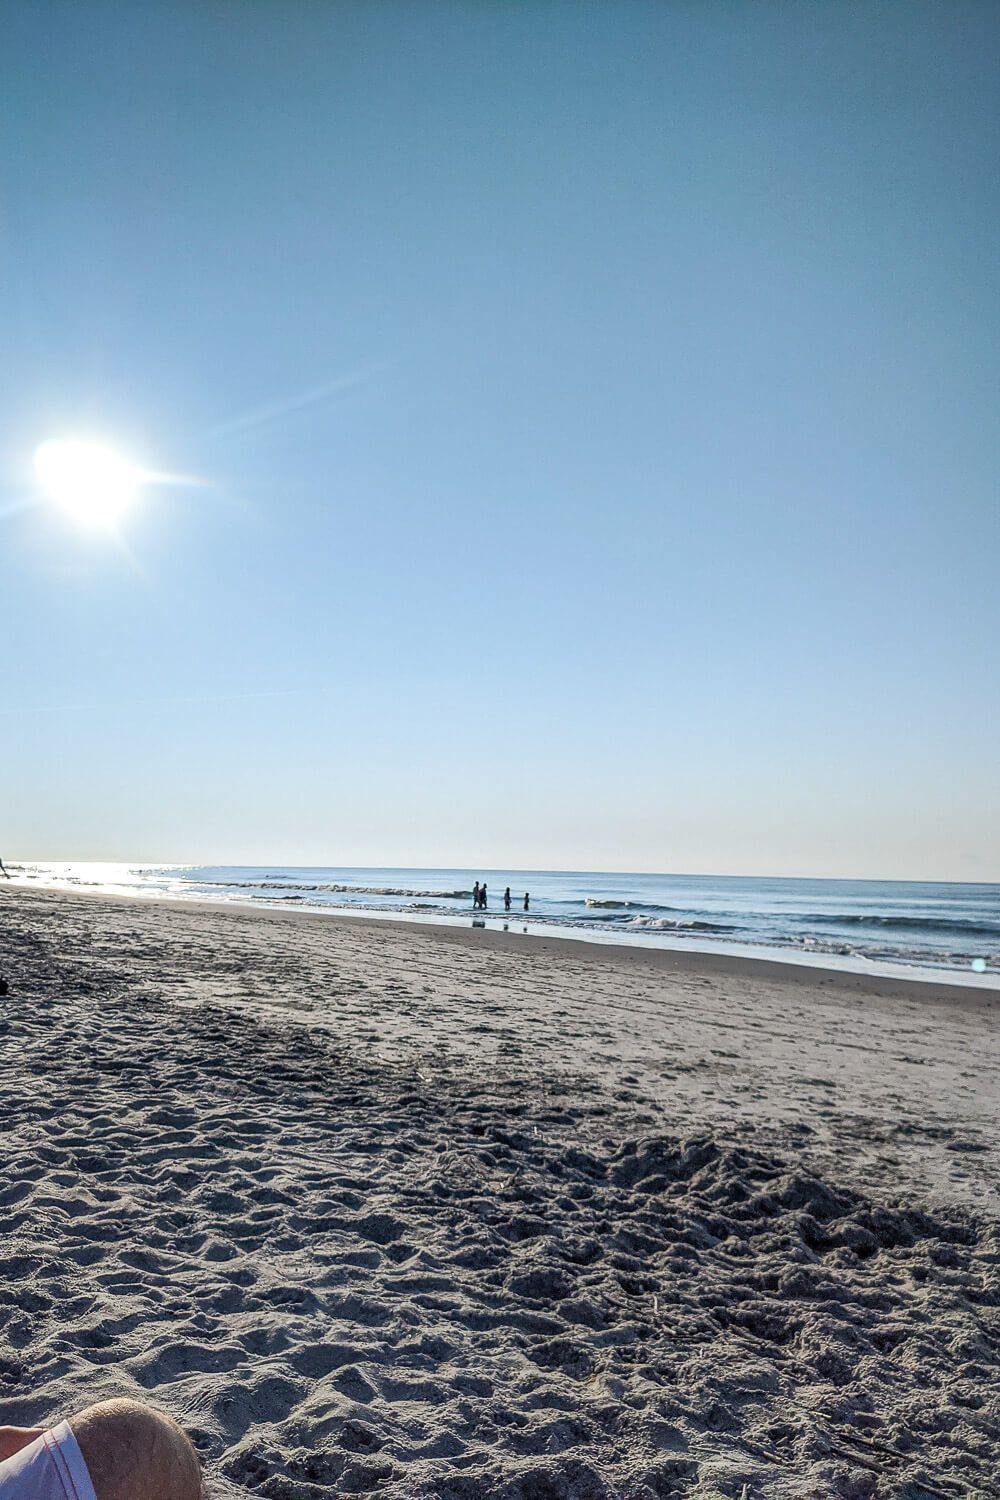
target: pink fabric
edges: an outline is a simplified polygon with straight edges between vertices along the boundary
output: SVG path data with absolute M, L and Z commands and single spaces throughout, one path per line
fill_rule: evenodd
M 68 1423 L 63 1421 L 57 1427 L 50 1429 L 4 1462 L 0 1463 L 0 1500 L 97 1500 L 83 1456 Z

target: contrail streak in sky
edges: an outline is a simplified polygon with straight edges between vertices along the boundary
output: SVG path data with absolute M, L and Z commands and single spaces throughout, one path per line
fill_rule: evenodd
M 11 710 L 19 715 L 38 714 L 112 711 L 121 709 L 184 705 L 207 705 L 248 700 L 283 698 L 298 696 L 317 696 L 332 691 L 331 685 L 283 688 L 214 694 L 146 697 L 113 701 L 68 703 L 18 706 Z
M 318 385 L 296 394 L 262 406 L 211 429 L 210 436 L 215 437 L 234 435 L 277 422 L 306 408 L 324 403 L 349 390 L 365 383 L 383 370 L 387 362 L 378 363 Z

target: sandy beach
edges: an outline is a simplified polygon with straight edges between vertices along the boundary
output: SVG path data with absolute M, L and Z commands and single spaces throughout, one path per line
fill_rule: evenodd
M 493 932 L 11 890 L 0 891 L 0 969 L 12 986 L 0 1012 L 4 1065 L 0 1272 L 0 1404 L 5 1422 L 50 1421 L 107 1394 L 134 1395 L 160 1403 L 190 1430 L 203 1454 L 211 1494 L 306 1500 L 346 1493 L 467 1500 L 643 1500 L 663 1496 L 963 1497 L 1000 1495 L 1000 1170 L 998 993 L 705 956 L 621 949 Z

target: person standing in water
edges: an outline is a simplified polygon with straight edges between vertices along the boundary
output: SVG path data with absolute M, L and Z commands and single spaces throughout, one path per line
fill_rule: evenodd
M 487 905 L 487 886 L 485 882 L 480 886 L 480 895 L 479 897 L 480 909 L 485 910 Z
M 9 873 L 3 864 L 2 859 L 0 859 L 0 871 L 7 880 L 12 879 Z
M 474 909 L 478 909 L 480 902 L 480 888 L 479 883 L 477 880 L 474 884 L 472 895 L 473 905 Z
M 505 889 L 504 898 L 504 905 L 505 911 L 509 912 L 511 908 L 511 891 L 509 886 Z
M 529 910 L 530 895 L 527 891 L 524 896 L 523 905 L 523 909 L 526 914 Z

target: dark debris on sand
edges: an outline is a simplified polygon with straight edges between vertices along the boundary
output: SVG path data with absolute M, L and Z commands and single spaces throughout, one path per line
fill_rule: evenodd
M 165 1406 L 194 1433 L 217 1495 L 248 1492 L 269 1500 L 326 1500 L 337 1494 L 452 1500 L 649 1500 L 682 1495 L 900 1500 L 1000 1495 L 1000 1236 L 992 1222 L 874 1202 L 750 1145 L 631 1136 L 592 1082 L 474 1077 L 374 1066 L 350 1047 L 303 1029 L 268 1029 L 227 1011 L 186 1011 L 134 996 L 128 973 L 90 985 L 84 961 L 64 968 L 43 941 L 9 940 L 20 978 L 0 1020 L 4 1056 L 0 1209 L 0 1404 L 7 1422 L 49 1420 L 107 1394 L 135 1394 Z

